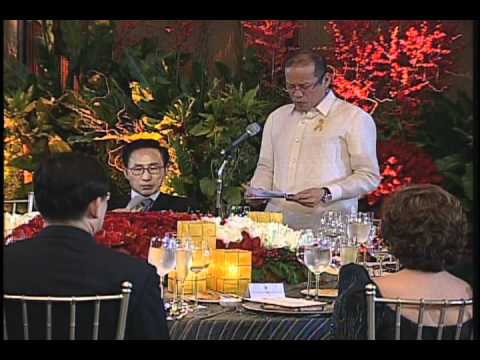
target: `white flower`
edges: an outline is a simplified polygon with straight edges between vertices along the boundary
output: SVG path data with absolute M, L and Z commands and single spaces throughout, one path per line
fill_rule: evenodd
M 273 249 L 286 247 L 291 250 L 296 249 L 301 232 L 292 229 L 285 225 L 277 223 L 261 223 L 255 222 L 247 217 L 233 216 L 226 219 L 226 223 L 220 226 L 221 218 L 204 218 L 201 220 L 214 221 L 217 225 L 217 238 L 222 240 L 227 245 L 231 242 L 240 242 L 242 239 L 241 231 L 245 231 L 252 237 L 259 237 L 261 240 L 262 246 L 268 249 Z

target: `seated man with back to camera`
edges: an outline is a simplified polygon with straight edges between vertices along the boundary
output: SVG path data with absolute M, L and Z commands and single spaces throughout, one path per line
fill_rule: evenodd
M 101 165 L 94 159 L 83 154 L 71 153 L 60 153 L 45 159 L 34 174 L 35 203 L 47 225 L 38 235 L 29 240 L 19 241 L 4 247 L 4 270 L 3 275 L 4 293 L 37 296 L 77 296 L 119 294 L 123 281 L 129 281 L 133 286 L 129 302 L 125 339 L 169 339 L 169 334 L 156 269 L 148 263 L 97 244 L 93 235 L 102 228 L 109 197 L 109 181 Z M 114 339 L 119 308 L 107 303 L 101 306 L 99 339 Z M 87 308 L 90 304 L 77 304 L 76 339 L 91 339 L 92 333 L 93 307 Z M 30 339 L 46 339 L 45 307 L 29 306 Z M 9 339 L 23 339 L 23 333 L 21 309 L 14 304 L 5 304 Z M 56 311 L 54 307 L 52 313 L 53 319 L 52 334 L 54 339 L 68 339 L 69 311 Z

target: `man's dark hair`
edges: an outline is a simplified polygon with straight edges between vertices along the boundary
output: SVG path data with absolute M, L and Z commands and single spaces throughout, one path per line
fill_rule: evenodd
M 106 196 L 109 190 L 109 180 L 104 169 L 96 159 L 90 156 L 79 153 L 67 152 L 65 153 L 58 153 L 51 155 L 42 161 L 39 167 L 34 173 L 34 194 L 36 206 L 42 216 L 48 220 L 78 220 L 84 215 L 90 202 L 99 197 Z
M 164 166 L 167 167 L 169 163 L 170 157 L 167 149 L 161 146 L 158 141 L 154 140 L 150 140 L 137 140 L 127 144 L 124 148 L 122 154 L 122 158 L 124 166 L 128 168 L 128 163 L 131 155 L 133 151 L 140 149 L 146 148 L 150 148 L 158 150 L 163 158 Z
M 465 254 L 468 238 L 468 225 L 466 215 L 459 200 L 454 196 L 436 185 L 424 184 L 409 186 L 395 192 L 386 199 L 382 209 L 382 234 L 391 249 L 393 255 L 397 257 L 404 268 L 432 272 L 438 272 L 456 266 Z
M 326 61 L 324 57 L 310 50 L 298 50 L 288 55 L 285 64 L 284 69 L 289 68 L 296 65 L 305 65 L 314 64 L 314 74 L 319 80 L 323 77 L 327 70 L 327 65 Z

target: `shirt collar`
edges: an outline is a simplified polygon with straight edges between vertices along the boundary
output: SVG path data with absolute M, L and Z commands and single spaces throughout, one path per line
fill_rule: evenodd
M 157 192 L 147 197 L 151 199 L 155 202 L 159 195 L 160 195 L 160 191 Z M 132 188 L 131 193 L 131 199 L 138 196 L 145 197 L 134 190 Z
M 316 107 L 316 108 L 322 115 L 327 116 L 331 109 L 335 100 L 335 95 L 334 95 L 332 90 L 328 90 L 327 94 L 325 96 Z

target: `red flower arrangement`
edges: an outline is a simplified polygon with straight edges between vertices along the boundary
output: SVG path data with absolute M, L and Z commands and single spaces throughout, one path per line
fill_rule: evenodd
M 45 224 L 43 218 L 39 215 L 34 218 L 27 223 L 19 226 L 15 228 L 9 236 L 4 240 L 5 244 L 9 244 L 9 243 L 21 240 L 28 239 L 34 236 L 40 232 L 44 228 Z
M 105 218 L 103 229 L 96 234 L 95 238 L 98 243 L 124 253 L 144 259 L 148 259 L 148 251 L 151 238 L 155 236 L 163 237 L 166 232 L 177 232 L 177 222 L 183 220 L 201 220 L 201 215 L 184 213 L 178 213 L 171 211 L 162 211 L 160 212 L 134 213 L 126 212 L 108 212 Z M 245 230 L 242 234 L 242 241 L 229 243 L 228 248 L 248 250 L 252 252 L 253 277 L 255 281 L 269 281 L 273 279 L 285 280 L 289 283 L 297 283 L 304 280 L 305 270 L 296 259 L 295 253 L 285 248 L 277 249 L 267 249 L 263 247 L 259 237 L 251 237 Z M 5 244 L 32 238 L 44 228 L 45 222 L 41 216 L 37 216 L 28 223 L 17 227 L 6 240 Z M 225 243 L 221 240 L 217 240 L 216 248 L 225 250 Z
M 405 143 L 395 139 L 380 142 L 378 146 L 378 156 L 382 181 L 380 185 L 373 191 L 368 194 L 368 202 L 369 206 L 376 205 L 383 197 L 387 196 L 401 187 L 411 184 L 441 184 L 443 179 L 439 174 L 438 169 L 431 156 L 421 148 L 413 144 Z
M 179 213 L 171 211 L 159 211 L 157 212 L 138 213 L 122 212 L 107 212 L 105 219 L 103 229 L 96 234 L 95 238 L 98 243 L 108 247 L 115 248 L 120 251 L 140 258 L 147 259 L 150 239 L 155 236 L 163 237 L 168 232 L 177 232 L 177 222 L 181 220 L 200 220 L 200 215 L 184 213 Z M 17 227 L 5 241 L 8 243 L 31 238 L 40 232 L 44 227 L 44 221 L 41 216 L 37 216 L 28 223 Z

